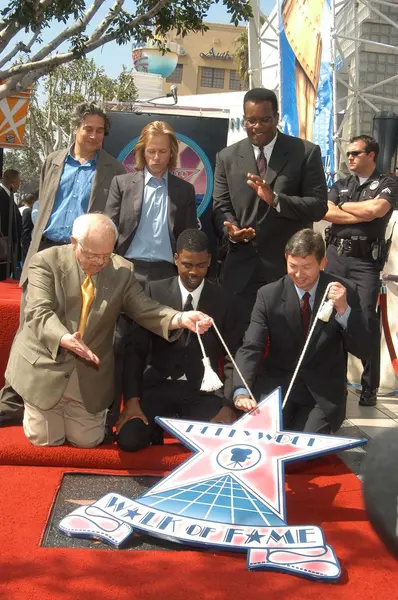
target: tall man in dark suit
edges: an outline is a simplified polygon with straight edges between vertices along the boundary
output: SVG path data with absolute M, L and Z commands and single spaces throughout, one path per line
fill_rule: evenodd
M 137 172 L 116 177 L 112 182 L 105 210 L 106 214 L 114 221 L 119 233 L 115 251 L 134 263 L 136 276 L 142 283 L 175 275 L 174 254 L 176 241 L 180 233 L 188 228 L 193 228 L 197 226 L 195 190 L 193 185 L 175 176 L 170 172 L 176 167 L 178 155 L 178 141 L 172 128 L 167 122 L 155 121 L 144 126 L 135 148 Z
M 0 222 L 1 232 L 6 239 L 8 237 L 10 200 L 10 188 L 12 187 L 14 193 L 17 192 L 20 186 L 20 173 L 14 169 L 8 169 L 4 171 L 0 184 Z M 22 226 L 21 215 L 14 201 L 12 207 L 12 249 L 13 255 L 12 260 L 12 264 L 17 265 L 21 259 L 21 232 Z M 0 264 L 0 281 L 5 280 L 7 273 L 7 263 Z M 13 273 L 14 277 L 17 274 Z
M 35 221 L 32 238 L 21 276 L 20 285 L 26 284 L 30 259 L 36 252 L 53 246 L 69 244 L 73 222 L 79 215 L 89 212 L 100 212 L 104 209 L 111 181 L 114 176 L 125 172 L 123 165 L 102 149 L 103 138 L 109 131 L 110 123 L 105 111 L 95 104 L 84 102 L 76 106 L 71 116 L 71 124 L 75 139 L 71 147 L 51 153 L 44 162 L 41 173 L 39 195 L 39 212 Z M 0 395 L 0 426 L 22 421 L 23 413 L 23 401 L 7 383 Z M 25 299 L 24 294 L 21 305 L 21 326 L 23 322 Z
M 318 433 L 336 432 L 345 417 L 346 395 L 346 351 L 350 352 L 360 358 L 366 358 L 369 352 L 370 337 L 361 309 L 358 294 L 355 285 L 341 278 L 327 274 L 322 269 L 326 266 L 325 245 L 321 235 L 307 228 L 293 235 L 286 245 L 287 275 L 277 281 L 260 288 L 243 344 L 236 355 L 236 362 L 254 396 L 259 398 L 281 385 L 284 398 L 299 359 L 307 336 L 328 284 L 332 284 L 328 292 L 328 297 L 333 303 L 333 312 L 327 323 L 318 319 L 293 387 L 283 410 L 284 429 Z M 257 405 L 248 395 L 238 374 L 234 373 L 234 393 L 235 407 L 245 411 L 250 410 Z M 260 364 L 268 338 L 270 343 L 267 359 Z
M 60 445 L 66 440 L 79 447 L 92 447 L 102 442 L 104 436 L 106 410 L 113 400 L 114 377 L 112 339 L 115 324 L 120 311 L 124 310 L 141 325 L 168 340 L 170 330 L 188 327 L 194 332 L 197 322 L 203 334 L 211 325 L 210 319 L 198 311 L 178 312 L 149 298 L 136 281 L 131 263 L 112 253 L 117 233 L 111 220 L 102 214 L 85 214 L 75 220 L 72 231 L 71 244 L 47 249 L 35 255 L 30 262 L 25 324 L 16 335 L 7 367 L 7 379 L 25 401 L 24 428 L 25 434 L 34 445 L 47 446 Z
M 244 98 L 244 118 L 248 138 L 222 150 L 217 156 L 213 196 L 215 224 L 220 234 L 228 236 L 228 251 L 222 273 L 222 284 L 226 289 L 239 295 L 246 322 L 248 323 L 258 288 L 266 283 L 276 280 L 286 273 L 284 250 L 287 241 L 298 230 L 312 226 L 313 222 L 321 220 L 327 210 L 327 190 L 319 147 L 307 141 L 283 134 L 276 129 L 279 119 L 277 99 L 273 91 L 258 88 L 248 91 Z
M 220 367 L 220 358 L 224 357 L 224 389 L 209 393 L 200 391 L 203 374 L 202 355 L 196 334 L 185 333 L 175 342 L 168 344 L 141 328 L 137 327 L 127 346 L 124 365 L 123 395 L 127 401 L 117 425 L 119 447 L 125 450 L 134 451 L 162 440 L 162 431 L 154 422 L 154 416 L 177 416 L 207 421 L 230 423 L 236 418 L 232 403 L 232 366 L 213 327 L 202 337 L 204 347 L 213 369 L 217 372 Z M 147 284 L 150 297 L 180 310 L 188 307 L 206 311 L 214 320 L 233 355 L 239 344 L 239 338 L 236 333 L 239 316 L 231 297 L 219 286 L 205 279 L 211 258 L 208 239 L 205 233 L 194 229 L 188 229 L 179 236 L 175 255 L 178 276 Z

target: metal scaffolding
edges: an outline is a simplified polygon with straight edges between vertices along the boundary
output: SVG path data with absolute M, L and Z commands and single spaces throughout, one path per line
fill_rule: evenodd
M 332 16 L 331 29 L 333 84 L 334 93 L 333 110 L 333 132 L 335 163 L 339 176 L 344 168 L 344 145 L 351 136 L 363 133 L 371 134 L 372 130 L 373 116 L 380 111 L 398 111 L 398 0 L 331 0 Z M 249 65 L 250 87 L 261 85 L 273 89 L 280 95 L 279 15 L 278 1 L 268 16 L 262 14 L 259 7 L 259 0 L 251 0 L 255 17 L 249 24 Z M 259 28 L 260 14 L 264 19 L 264 24 Z M 257 34 L 257 44 L 253 38 Z

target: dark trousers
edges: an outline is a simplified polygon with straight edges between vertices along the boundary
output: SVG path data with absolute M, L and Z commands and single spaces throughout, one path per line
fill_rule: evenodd
M 115 376 L 115 394 L 114 401 L 108 412 L 107 423 L 112 427 L 119 418 L 121 399 L 123 392 L 122 384 L 123 380 L 123 369 L 129 367 L 124 365 L 125 359 L 125 349 L 130 337 L 134 335 L 134 330 L 136 326 L 135 322 L 126 315 L 121 314 L 116 324 L 114 338 Z M 147 282 L 169 278 L 176 275 L 176 266 L 166 261 L 158 261 L 154 262 L 133 260 L 135 277 L 144 288 Z
M 317 405 L 312 406 L 299 404 L 289 398 L 287 403 L 283 410 L 282 416 L 283 418 L 283 429 L 286 430 L 310 433 L 329 434 L 331 432 L 331 428 L 322 409 Z
M 240 337 L 243 339 L 244 334 L 250 323 L 251 315 L 257 297 L 257 293 L 260 288 L 270 282 L 265 279 L 264 268 L 261 261 L 258 257 L 254 257 L 252 260 L 256 261 L 255 268 L 249 280 L 241 292 L 234 292 L 237 299 L 237 303 L 239 307 L 240 317 L 239 323 L 240 331 Z M 222 277 L 221 279 L 221 285 L 222 283 Z
M 118 436 L 118 445 L 123 450 L 132 452 L 146 447 L 152 444 L 161 444 L 163 440 L 163 429 L 155 423 L 155 416 L 187 419 L 207 422 L 217 414 L 222 406 L 222 398 L 215 395 L 193 390 L 188 382 L 181 380 L 164 380 L 158 384 L 144 390 L 140 404 L 142 410 L 150 422 L 147 426 L 140 418 L 135 418 L 127 422 L 121 429 Z
M 362 310 L 371 334 L 371 349 L 369 359 L 362 362 L 364 367 L 361 380 L 362 390 L 375 390 L 379 387 L 380 379 L 380 320 L 376 310 L 380 285 L 380 266 L 377 262 L 360 258 L 356 258 L 345 255 L 339 256 L 335 246 L 329 245 L 327 252 L 328 263 L 325 271 L 348 279 L 357 285 Z
M 322 409 L 317 405 L 315 400 L 302 379 L 298 376 L 289 396 L 286 404 L 282 412 L 282 421 L 284 430 L 296 431 L 310 433 L 330 434 L 331 427 L 327 418 Z M 266 378 L 260 377 L 254 388 L 255 395 L 259 397 L 263 395 L 265 389 L 268 389 Z

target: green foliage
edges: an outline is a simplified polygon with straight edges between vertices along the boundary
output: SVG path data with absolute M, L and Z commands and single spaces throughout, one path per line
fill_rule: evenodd
M 183 36 L 190 32 L 200 32 L 207 29 L 203 21 L 206 17 L 211 6 L 220 2 L 220 0 L 170 0 L 151 18 L 146 18 L 146 14 L 158 4 L 158 0 L 137 0 L 135 4 L 135 12 L 128 11 L 121 8 L 117 10 L 109 8 L 108 13 L 110 17 L 108 26 L 104 34 L 114 34 L 117 43 L 124 44 L 132 40 L 139 42 L 145 41 L 148 37 L 163 36 L 172 29 L 176 29 L 179 35 Z M 35 31 L 50 26 L 53 20 L 66 23 L 70 19 L 77 21 L 83 17 L 88 7 L 84 0 L 54 0 L 43 9 L 39 10 L 39 0 L 11 0 L 8 4 L 0 13 L 4 20 L 4 25 L 17 22 L 23 25 L 26 31 Z M 231 23 L 237 26 L 240 22 L 248 20 L 253 14 L 248 0 L 222 0 L 231 19 Z M 73 47 L 78 54 L 87 43 L 87 37 L 81 32 L 73 41 Z M 132 19 L 137 19 L 136 23 L 132 25 Z
M 234 45 L 233 49 L 232 56 L 237 66 L 237 71 L 240 79 L 246 88 L 248 89 L 249 83 L 249 72 L 248 74 L 249 67 L 248 44 L 248 34 L 247 30 L 241 32 L 239 36 L 234 40 Z
M 55 19 L 56 21 L 66 23 L 71 16 L 76 20 L 83 16 L 86 9 L 85 0 L 56 0 L 48 4 L 44 9 L 40 9 L 38 0 L 12 0 L 0 13 L 6 25 L 16 21 L 24 26 L 26 30 L 30 29 L 33 30 L 37 27 L 48 27 L 51 20 Z

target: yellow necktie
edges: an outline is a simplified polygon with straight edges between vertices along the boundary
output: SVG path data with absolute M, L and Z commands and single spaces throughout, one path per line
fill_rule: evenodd
M 78 329 L 79 333 L 83 336 L 86 326 L 90 309 L 95 296 L 95 287 L 90 275 L 88 274 L 81 285 L 82 302 L 82 306 Z

